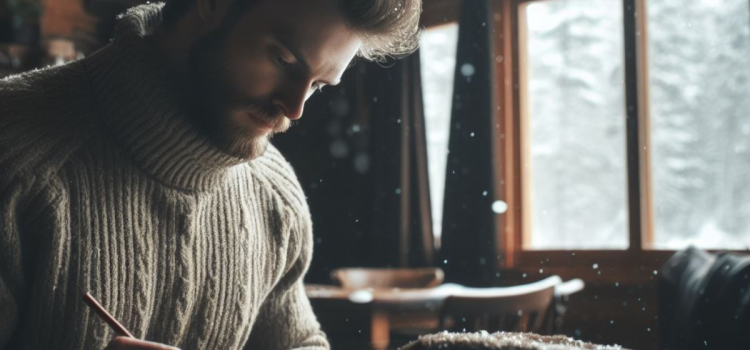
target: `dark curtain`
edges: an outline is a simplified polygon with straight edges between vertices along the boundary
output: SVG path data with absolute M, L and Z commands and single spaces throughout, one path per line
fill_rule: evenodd
M 408 267 L 431 266 L 434 260 L 426 150 L 419 54 L 416 53 L 395 63 L 392 67 L 387 69 L 377 66 L 371 66 L 365 81 L 373 91 L 361 99 L 367 101 L 367 96 L 374 96 L 369 109 L 372 113 L 371 123 L 373 139 L 374 169 L 374 191 L 372 232 L 370 239 L 372 247 L 371 261 L 377 266 L 391 266 Z
M 307 197 L 312 216 L 315 241 L 313 260 L 306 281 L 312 283 L 328 283 L 330 270 L 340 267 L 430 266 L 434 264 L 434 250 L 429 203 L 424 124 L 421 93 L 419 57 L 415 54 L 385 66 L 361 61 L 347 71 L 340 86 L 325 89 L 322 95 L 313 97 L 306 105 L 304 116 L 286 133 L 275 137 L 273 142 L 282 152 L 295 169 Z
M 463 0 L 459 27 L 457 55 L 446 180 L 440 266 L 446 271 L 446 281 L 476 286 L 492 285 L 497 267 L 496 231 L 494 214 L 492 210 L 493 196 L 492 139 L 494 102 L 493 97 L 493 56 L 489 4 L 487 0 Z
M 330 283 L 330 270 L 344 266 L 369 266 L 369 238 L 372 219 L 373 177 L 371 146 L 370 114 L 357 103 L 358 90 L 363 89 L 362 78 L 365 66 L 357 65 L 346 72 L 339 86 L 325 89 L 320 95 L 312 97 L 306 104 L 303 117 L 294 123 L 288 132 L 275 136 L 272 141 L 294 168 L 307 199 L 313 222 L 314 248 L 311 266 L 306 277 L 306 283 Z

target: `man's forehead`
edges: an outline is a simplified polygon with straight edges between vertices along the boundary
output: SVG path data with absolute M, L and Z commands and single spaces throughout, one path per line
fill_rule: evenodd
M 323 63 L 330 65 L 330 73 L 337 72 L 336 74 L 344 71 L 349 64 L 351 57 L 345 57 L 348 49 L 345 45 L 348 38 L 357 36 L 357 34 L 347 26 L 345 21 L 337 11 L 328 12 L 320 8 L 310 11 L 302 11 L 298 9 L 284 17 L 270 23 L 272 36 L 292 51 L 296 51 L 303 56 L 313 69 Z M 320 1 L 309 1 L 312 3 Z M 344 60 L 334 58 L 345 58 Z

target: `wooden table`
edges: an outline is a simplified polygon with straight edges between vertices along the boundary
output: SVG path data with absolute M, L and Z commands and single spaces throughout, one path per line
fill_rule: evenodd
M 370 342 L 373 349 L 386 349 L 390 341 L 390 330 L 406 324 L 413 325 L 420 325 L 424 328 L 433 328 L 437 327 L 438 314 L 446 298 L 457 290 L 464 287 L 453 284 L 445 284 L 434 288 L 420 289 L 406 289 L 402 288 L 349 290 L 334 286 L 324 285 L 306 285 L 306 292 L 312 303 L 321 302 L 328 302 L 328 305 L 356 307 L 358 305 L 369 313 L 370 337 Z
M 307 296 L 313 304 L 317 304 L 325 308 L 356 308 L 358 313 L 366 313 L 369 320 L 370 332 L 370 343 L 373 349 L 380 350 L 386 350 L 390 342 L 390 329 L 395 328 L 416 328 L 436 330 L 440 310 L 447 297 L 453 294 L 464 292 L 472 289 L 456 284 L 444 284 L 437 287 L 424 289 L 407 289 L 403 288 L 350 290 L 335 286 L 310 284 L 305 286 Z M 570 295 L 583 289 L 583 282 L 576 279 L 561 284 L 556 287 L 556 295 Z M 505 289 L 511 290 L 517 287 L 506 287 Z M 412 327 L 419 324 L 423 327 Z

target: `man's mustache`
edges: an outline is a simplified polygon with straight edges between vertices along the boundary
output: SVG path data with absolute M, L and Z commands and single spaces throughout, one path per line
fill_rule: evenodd
M 273 133 L 282 133 L 288 130 L 291 125 L 291 121 L 276 107 L 264 108 L 256 104 L 248 104 L 244 109 L 245 111 L 258 117 L 269 123 L 271 125 L 273 125 Z

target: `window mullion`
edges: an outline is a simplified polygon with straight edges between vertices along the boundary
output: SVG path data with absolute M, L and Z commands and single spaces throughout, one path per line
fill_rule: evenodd
M 650 143 L 650 107 L 648 46 L 648 21 L 647 0 L 636 0 L 635 4 L 637 13 L 636 20 L 636 33 L 637 71 L 639 143 L 638 151 L 640 170 L 640 207 L 641 221 L 640 225 L 641 231 L 639 235 L 642 239 L 640 249 L 645 249 L 651 247 L 654 241 L 653 222 L 653 201 L 651 171 L 651 156 L 652 149 Z
M 641 171 L 640 143 L 639 94 L 638 49 L 638 17 L 642 17 L 646 14 L 638 10 L 638 0 L 623 0 L 623 13 L 625 96 L 627 173 L 628 193 L 629 225 L 629 251 L 640 251 L 643 247 L 641 202 L 642 204 Z

